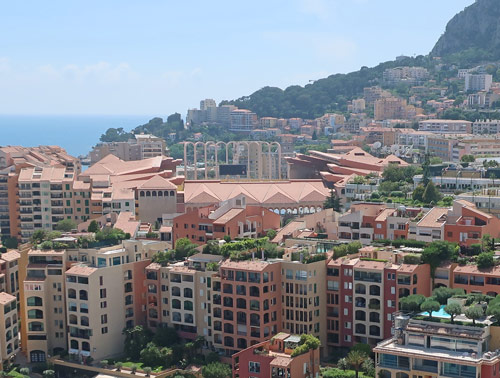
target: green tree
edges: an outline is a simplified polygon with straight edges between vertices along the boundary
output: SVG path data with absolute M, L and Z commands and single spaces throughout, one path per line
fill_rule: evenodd
M 334 211 L 339 212 L 341 211 L 341 205 L 340 200 L 333 189 L 330 190 L 330 195 L 325 201 L 323 205 L 324 210 L 325 209 L 334 209 Z
M 347 362 L 346 358 L 340 358 L 337 363 L 337 366 L 338 368 L 343 370 L 344 371 L 348 369 L 349 365 Z
M 161 347 L 171 347 L 176 344 L 180 343 L 180 339 L 175 329 L 171 327 L 160 327 L 156 329 L 153 339 L 153 342 L 157 345 Z
M 465 294 L 464 290 L 462 289 L 454 289 L 446 287 L 440 287 L 433 290 L 433 297 L 442 305 L 448 304 L 447 303 L 448 299 L 454 296 L 455 295 L 461 295 Z
M 475 157 L 472 155 L 463 155 L 460 160 L 462 162 L 468 163 L 475 162 Z
M 465 310 L 465 316 L 473 321 L 474 326 L 476 321 L 478 319 L 479 319 L 484 316 L 483 310 L 479 307 L 474 305 L 469 307 Z
M 179 238 L 175 243 L 175 249 L 174 247 L 175 254 L 175 258 L 179 260 L 183 258 L 187 257 L 195 253 L 195 249 L 198 245 L 191 243 L 191 241 L 187 238 Z
M 36 230 L 33 234 L 31 238 L 31 241 L 36 244 L 38 244 L 42 242 L 46 237 L 46 231 L 44 230 Z
M 76 228 L 77 226 L 75 222 L 73 220 L 69 219 L 63 219 L 58 222 L 56 226 L 56 230 L 64 232 L 68 232 Z
M 267 236 L 269 240 L 271 240 L 275 238 L 277 234 L 277 231 L 273 229 L 271 229 L 267 231 L 266 236 Z
M 12 237 L 7 237 L 2 240 L 2 245 L 8 249 L 16 249 L 18 246 L 18 241 L 16 238 Z
M 359 372 L 362 366 L 369 357 L 363 352 L 355 350 L 351 350 L 353 351 L 350 351 L 346 358 L 346 360 L 349 365 L 355 372 L 355 377 L 358 378 L 359 374 Z
M 400 304 L 401 310 L 409 312 L 415 312 L 419 311 L 422 304 L 426 299 L 424 295 L 418 294 L 414 294 L 406 297 L 402 297 L 399 302 Z
M 90 232 L 96 233 L 97 232 L 100 230 L 99 226 L 96 220 L 92 220 L 90 223 L 87 231 Z
M 139 325 L 131 328 L 127 328 L 121 333 L 125 335 L 124 350 L 127 356 L 128 357 L 136 361 L 140 356 L 140 351 L 145 348 L 145 347 L 151 339 L 151 335 L 150 331 Z
M 430 180 L 425 189 L 422 197 L 422 201 L 427 204 L 433 203 L 437 203 L 441 198 L 441 195 L 434 184 Z
M 228 365 L 218 362 L 214 362 L 207 365 L 202 368 L 202 376 L 205 378 L 226 378 L 231 376 L 232 374 L 231 367 Z
M 422 185 L 418 185 L 414 190 L 412 196 L 413 200 L 423 202 L 423 196 L 425 191 L 425 187 Z
M 368 356 L 372 353 L 370 345 L 362 343 L 358 343 L 354 345 L 351 350 L 354 350 L 359 351 L 364 353 Z
M 151 342 L 146 345 L 146 347 L 140 351 L 140 361 L 145 365 L 155 366 L 159 366 L 163 364 L 163 357 L 159 347 L 152 342 Z
M 435 241 L 430 244 L 425 248 L 422 253 L 422 259 L 423 263 L 429 264 L 431 269 L 431 277 L 434 279 L 435 270 L 442 262 L 451 260 L 455 261 L 458 255 L 459 246 L 455 244 L 444 241 Z
M 478 267 L 478 268 L 483 269 L 491 268 L 495 265 L 494 260 L 494 253 L 490 252 L 481 252 L 476 258 L 476 263 Z
M 121 371 L 122 366 L 123 368 L 123 363 L 119 361 L 114 364 L 114 365 L 117 371 Z
M 500 320 L 500 303 L 497 302 L 493 304 L 490 301 L 490 305 L 489 303 L 486 314 L 494 317 L 497 321 L 497 324 Z
M 450 315 L 450 319 L 452 324 L 454 323 L 454 318 L 462 313 L 462 307 L 457 303 L 451 303 L 447 305 L 446 305 L 444 309 L 446 313 L 447 313 Z
M 430 318 L 432 318 L 432 312 L 436 312 L 440 310 L 440 303 L 437 301 L 431 298 L 427 298 L 421 305 L 420 307 L 421 311 L 426 312 L 428 313 Z

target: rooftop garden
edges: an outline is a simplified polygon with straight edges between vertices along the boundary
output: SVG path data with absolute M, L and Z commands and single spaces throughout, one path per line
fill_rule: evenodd
M 451 324 L 484 327 L 482 323 L 476 323 L 476 320 L 483 319 L 492 314 L 496 319 L 500 319 L 500 296 L 498 299 L 482 294 L 465 294 L 464 289 L 453 289 L 445 287 L 435 288 L 432 296 L 427 298 L 419 294 L 410 295 L 400 299 L 400 309 L 407 312 L 414 314 L 413 319 L 437 322 L 445 324 Z M 454 318 L 461 315 L 464 316 L 472 322 L 462 320 L 458 321 Z M 448 299 L 456 299 L 451 301 Z M 443 308 L 444 314 L 441 312 Z

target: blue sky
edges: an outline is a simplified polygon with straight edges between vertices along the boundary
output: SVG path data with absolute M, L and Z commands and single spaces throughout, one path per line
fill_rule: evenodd
M 344 73 L 392 59 L 399 54 L 427 54 L 444 30 L 447 22 L 454 14 L 471 4 L 474 0 L 255 0 L 249 1 L 203 0 L 71 0 L 26 0 L 0 2 L 0 114 L 67 114 L 164 115 L 177 111 L 184 115 L 188 107 L 197 107 L 201 98 L 213 98 L 219 101 L 247 95 L 266 85 L 284 87 L 294 84 L 305 85 L 308 81 L 337 73 Z

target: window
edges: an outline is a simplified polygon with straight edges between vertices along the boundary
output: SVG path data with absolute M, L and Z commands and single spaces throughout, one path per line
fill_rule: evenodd
M 347 329 L 351 329 L 351 322 L 345 322 L 344 327 Z
M 391 294 L 395 294 L 395 287 L 391 287 Z
M 100 303 L 100 307 L 102 308 L 106 308 L 107 306 L 107 301 L 103 301 Z
M 349 312 L 348 309 L 349 308 L 344 308 L 344 315 L 346 315 L 347 316 Z
M 107 314 L 103 314 L 102 316 L 101 314 L 101 324 L 107 324 Z
M 108 332 L 108 327 L 104 327 L 101 329 L 101 333 L 103 334 L 107 334 Z
M 250 361 L 249 364 L 249 372 L 254 373 L 260 373 L 260 363 L 258 362 L 254 362 Z
M 351 342 L 351 335 L 344 335 L 344 341 L 347 342 Z
M 106 298 L 106 289 L 100 289 L 100 298 Z

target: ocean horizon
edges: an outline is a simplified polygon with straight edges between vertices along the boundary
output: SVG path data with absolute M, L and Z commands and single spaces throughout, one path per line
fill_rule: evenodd
M 68 153 L 74 156 L 86 155 L 99 140 L 100 136 L 110 127 L 117 128 L 121 127 L 128 131 L 135 127 L 146 123 L 156 116 L 134 115 L 10 115 L 0 114 L 0 146 L 13 145 L 20 145 L 28 147 L 43 145 L 58 145 L 66 149 Z

